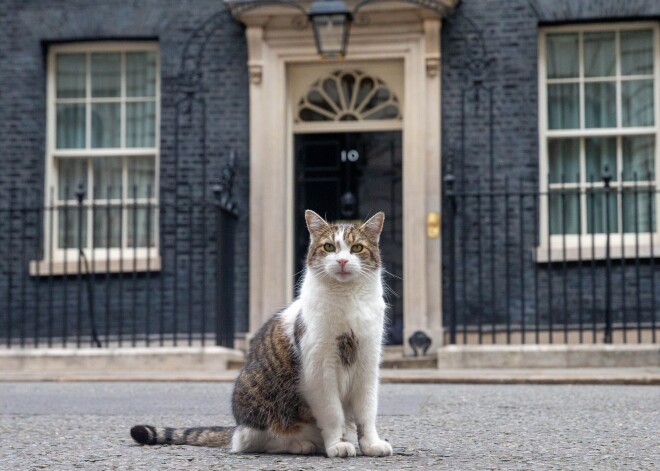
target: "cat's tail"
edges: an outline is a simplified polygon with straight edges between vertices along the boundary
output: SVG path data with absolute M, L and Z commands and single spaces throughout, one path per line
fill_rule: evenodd
M 219 426 L 209 427 L 178 428 L 164 427 L 156 427 L 149 425 L 137 425 L 132 427 L 130 432 L 133 439 L 140 444 L 149 445 L 165 444 L 176 445 L 189 445 L 230 448 L 235 427 L 223 427 Z

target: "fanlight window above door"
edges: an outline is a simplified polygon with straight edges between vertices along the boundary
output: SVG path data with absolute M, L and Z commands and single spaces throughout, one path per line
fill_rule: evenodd
M 401 119 L 400 104 L 398 99 L 382 80 L 359 70 L 338 70 L 325 77 L 320 79 L 313 83 L 307 92 L 298 102 L 296 113 L 296 122 L 345 121 L 386 120 Z

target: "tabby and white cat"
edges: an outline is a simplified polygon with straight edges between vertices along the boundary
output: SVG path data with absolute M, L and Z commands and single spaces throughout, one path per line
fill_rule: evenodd
M 379 240 L 385 216 L 380 211 L 359 227 L 348 224 L 331 224 L 309 209 L 305 214 L 310 240 L 305 273 L 299 297 L 288 307 L 266 323 L 251 341 L 246 363 L 235 384 L 232 401 L 232 409 L 237 427 L 160 428 L 144 425 L 131 428 L 131 436 L 141 444 L 181 444 L 230 447 L 233 452 L 310 454 L 324 451 L 328 457 L 356 456 L 356 449 L 348 437 L 356 432 L 362 455 L 385 456 L 393 454 L 389 443 L 380 439 L 376 429 L 378 371 L 383 333 L 385 303 L 383 297 Z

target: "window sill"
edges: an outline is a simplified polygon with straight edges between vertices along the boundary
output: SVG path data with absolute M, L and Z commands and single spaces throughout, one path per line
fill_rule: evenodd
M 161 270 L 161 257 L 157 256 L 148 258 L 147 257 L 133 258 L 129 257 L 121 259 L 96 259 L 93 264 L 89 261 L 89 271 L 87 271 L 84 262 L 80 262 L 77 258 L 65 261 L 61 259 L 30 261 L 29 266 L 29 272 L 31 276 L 39 277 L 44 276 L 56 276 L 60 275 L 77 276 L 79 268 L 81 275 L 91 274 L 149 272 L 156 272 Z
M 583 245 L 582 247 L 568 246 L 565 248 L 560 245 L 553 244 L 553 247 L 543 246 L 536 247 L 534 250 L 534 258 L 535 262 L 540 264 L 547 263 L 576 262 L 589 263 L 593 260 L 607 260 L 606 246 L 599 244 L 594 246 L 588 245 Z M 612 243 L 610 247 L 610 260 L 633 259 L 647 259 L 660 257 L 660 244 L 653 244 L 625 245 L 622 247 L 620 243 Z

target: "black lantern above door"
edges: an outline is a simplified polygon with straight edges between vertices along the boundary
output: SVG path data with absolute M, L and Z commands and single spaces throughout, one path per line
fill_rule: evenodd
M 346 5 L 342 0 L 317 0 L 312 4 L 307 16 L 308 17 L 313 29 L 317 50 L 322 57 L 326 58 L 345 57 L 350 28 L 353 17 Z
M 224 0 L 225 4 L 229 7 L 235 17 L 247 11 L 262 7 L 277 5 L 296 8 L 306 16 L 313 29 L 317 51 L 324 58 L 343 58 L 346 54 L 351 24 L 359 9 L 382 0 L 359 0 L 351 11 L 343 0 L 315 0 L 307 11 L 300 0 Z M 392 0 L 390 1 L 412 4 L 436 12 L 444 17 L 453 10 L 457 0 Z

